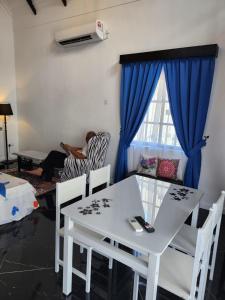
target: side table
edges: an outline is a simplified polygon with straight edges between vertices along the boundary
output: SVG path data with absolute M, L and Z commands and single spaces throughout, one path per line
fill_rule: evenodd
M 6 160 L 0 161 L 0 169 L 8 169 L 10 165 L 11 165 L 17 162 L 17 160 L 15 159 L 11 159 L 7 162 Z

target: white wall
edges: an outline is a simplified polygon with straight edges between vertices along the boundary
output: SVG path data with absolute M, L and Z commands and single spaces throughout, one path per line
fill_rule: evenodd
M 119 134 L 119 93 L 120 67 L 118 63 L 120 54 L 189 46 L 218 43 L 220 48 L 219 58 L 217 60 L 213 90 L 206 129 L 206 133 L 210 138 L 207 146 L 203 151 L 203 162 L 200 187 L 205 192 L 212 192 L 213 196 L 206 197 L 202 206 L 208 206 L 210 202 L 215 201 L 215 194 L 225 187 L 225 120 L 224 116 L 225 104 L 225 86 L 224 82 L 225 74 L 225 0 L 144 0 L 136 1 L 118 0 L 86 0 L 68 1 L 68 7 L 64 8 L 60 1 L 36 1 L 38 12 L 37 16 L 33 15 L 24 1 L 16 1 L 8 0 L 13 12 L 14 20 L 16 59 L 16 69 L 19 121 L 20 149 L 34 148 L 47 151 L 58 146 L 60 141 L 76 144 L 80 144 L 85 131 L 89 129 L 101 129 L 109 131 L 112 135 L 112 140 L 109 154 L 107 159 L 114 165 Z M 78 48 L 64 49 L 54 45 L 54 32 L 61 29 L 95 20 L 97 18 L 101 19 L 107 23 L 110 33 L 110 39 L 101 43 Z
M 14 116 L 7 118 L 8 132 L 8 143 L 14 145 L 10 148 L 10 152 L 15 152 L 18 147 L 18 140 L 17 121 L 16 94 L 15 71 L 14 54 L 14 50 L 13 27 L 12 18 L 9 12 L 0 0 L 0 103 L 6 102 L 7 103 L 11 103 Z M 0 120 L 0 126 L 3 130 L 0 131 L 0 161 L 5 159 L 5 150 L 4 135 L 3 118 L 1 115 Z

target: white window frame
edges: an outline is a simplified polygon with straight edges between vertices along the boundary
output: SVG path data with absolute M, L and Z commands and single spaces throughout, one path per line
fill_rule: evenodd
M 153 103 L 161 103 L 161 111 L 160 118 L 159 122 L 147 121 L 146 123 L 145 118 L 143 122 L 147 124 L 159 125 L 158 142 L 156 143 L 149 141 L 147 141 L 147 137 L 145 135 L 145 140 L 143 141 L 137 140 L 133 140 L 131 144 L 137 145 L 137 144 L 145 146 L 157 146 L 157 148 L 165 148 L 177 150 L 182 150 L 181 146 L 173 145 L 166 144 L 162 143 L 162 138 L 163 126 L 173 126 L 174 130 L 175 130 L 173 122 L 171 123 L 167 122 L 163 122 L 163 120 L 165 113 L 165 107 L 168 102 L 164 95 L 168 92 L 163 89 L 166 89 L 166 84 L 164 84 L 159 86 L 158 97 L 159 98 L 155 99 L 153 94 L 153 97 L 150 103 L 150 105 Z M 163 69 L 162 71 L 163 74 L 160 74 L 160 76 L 159 80 L 165 80 L 165 77 Z M 147 113 L 148 114 L 149 112 L 149 107 Z

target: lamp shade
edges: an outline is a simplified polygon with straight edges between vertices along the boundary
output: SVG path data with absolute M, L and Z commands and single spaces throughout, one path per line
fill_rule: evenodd
M 12 109 L 10 104 L 4 104 L 0 103 L 0 115 L 5 115 L 5 116 L 9 115 L 13 115 Z

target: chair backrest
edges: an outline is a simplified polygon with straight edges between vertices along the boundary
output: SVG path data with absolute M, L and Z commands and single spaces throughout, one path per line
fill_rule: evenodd
M 215 215 L 216 211 L 217 210 L 213 209 L 209 211 L 209 214 L 205 222 L 202 227 L 198 229 L 197 239 L 196 246 L 196 251 L 195 256 L 199 257 L 201 259 L 205 250 L 208 246 L 210 244 L 210 240 L 212 239 L 213 226 L 213 222 Z
M 61 174 L 61 180 L 63 181 L 80 176 L 83 174 L 87 174 L 87 182 L 89 178 L 89 174 L 90 170 L 95 170 L 100 168 L 104 166 L 104 164 L 110 139 L 110 134 L 106 132 L 99 132 L 96 136 L 92 137 L 88 142 L 87 153 L 87 159 L 76 159 L 72 154 L 65 159 L 63 172 Z
M 225 192 L 225 191 L 222 191 L 220 196 L 216 203 L 214 203 L 211 209 L 212 210 L 214 211 L 215 210 L 213 225 L 214 230 L 215 228 L 220 221 L 222 216 L 224 204 Z
M 89 170 L 95 170 L 100 168 L 104 166 L 104 164 L 108 148 L 110 139 L 110 134 L 106 132 L 98 132 L 97 135 L 90 139 L 88 143 L 87 156 L 89 163 Z
M 71 200 L 80 196 L 83 198 L 85 196 L 86 190 L 86 174 L 82 175 L 82 176 L 74 178 L 64 182 L 58 183 L 56 183 L 56 228 L 59 229 L 60 227 L 60 215 L 61 205 Z
M 198 277 L 202 261 L 205 256 L 210 254 L 209 248 L 211 245 L 213 230 L 213 222 L 216 210 L 214 209 L 213 209 L 209 211 L 209 214 L 204 224 L 201 228 L 198 229 L 196 247 L 194 259 L 194 263 L 192 277 L 192 285 L 190 299 L 195 299 L 195 295 L 197 284 Z
M 89 178 L 89 194 L 90 196 L 93 192 L 93 189 L 103 184 L 106 184 L 107 188 L 109 186 L 110 182 L 110 165 L 107 165 L 107 166 L 94 170 L 90 171 Z

